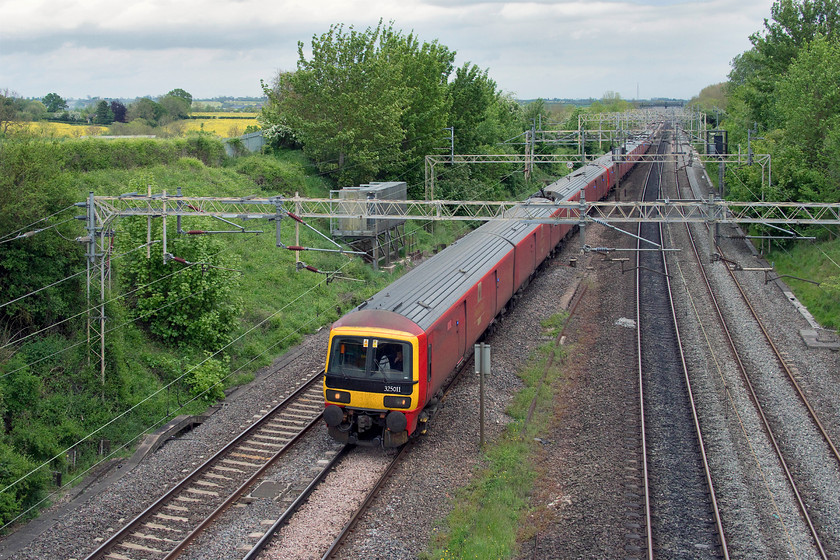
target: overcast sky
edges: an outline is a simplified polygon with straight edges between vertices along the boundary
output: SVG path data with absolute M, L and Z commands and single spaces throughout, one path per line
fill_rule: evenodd
M 691 98 L 705 86 L 726 80 L 732 58 L 750 48 L 749 34 L 762 30 L 764 18 L 769 18 L 773 0 L 547 0 L 128 0 L 0 0 L 0 88 L 27 97 L 41 97 L 53 91 L 66 98 L 100 97 L 123 98 L 162 94 L 181 87 L 197 98 L 261 95 L 260 80 L 270 81 L 278 70 L 295 70 L 298 40 L 309 46 L 312 35 L 326 32 L 331 24 L 340 23 L 360 29 L 376 25 L 380 18 L 406 33 L 414 31 L 421 41 L 437 40 L 456 52 L 456 66 L 470 61 L 487 70 L 501 89 L 521 99 L 599 97 L 610 90 L 630 99 L 657 97 Z

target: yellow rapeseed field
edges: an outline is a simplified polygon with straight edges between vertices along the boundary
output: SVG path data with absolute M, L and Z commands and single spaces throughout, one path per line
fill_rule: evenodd
M 53 122 L 30 122 L 26 123 L 27 131 L 35 135 L 50 138 L 78 138 L 84 136 L 93 136 L 107 134 L 108 128 L 96 125 L 81 125 Z
M 204 118 L 210 119 L 226 117 L 231 118 L 254 119 L 260 114 L 256 112 L 193 112 L 189 114 L 193 117 Z
M 161 129 L 167 133 L 163 136 L 184 136 L 189 133 L 201 131 L 210 133 L 223 138 L 230 138 L 242 135 L 248 126 L 260 126 L 256 119 L 259 113 L 231 113 L 197 113 L 193 115 L 203 117 L 177 121 L 166 126 Z M 78 138 L 84 136 L 95 136 L 106 135 L 110 133 L 108 127 L 93 125 L 82 125 L 52 122 L 26 122 L 27 131 L 38 136 L 57 138 Z M 222 116 L 235 118 L 218 118 Z
M 243 118 L 212 118 L 190 119 L 186 121 L 180 121 L 186 123 L 185 132 L 202 131 L 211 133 L 224 138 L 229 138 L 239 136 L 243 134 L 248 126 L 260 126 L 256 119 L 256 114 L 251 115 L 240 113 L 232 113 L 232 115 Z

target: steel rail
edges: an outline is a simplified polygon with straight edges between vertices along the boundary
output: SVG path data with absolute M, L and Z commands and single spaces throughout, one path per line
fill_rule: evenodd
M 786 462 L 773 430 L 756 393 L 731 333 L 713 290 L 704 267 L 700 264 L 699 269 L 723 333 L 731 350 L 738 368 L 750 394 L 751 399 L 755 406 L 770 441 L 776 453 L 793 493 L 800 511 L 808 526 L 817 547 L 823 560 L 827 560 L 827 556 L 812 520 L 809 514 L 790 469 Z M 698 263 L 701 263 L 694 238 L 687 224 L 686 225 L 691 245 Z M 742 296 L 752 310 L 745 295 L 742 291 Z M 735 278 L 728 266 L 729 273 Z M 717 251 L 722 250 L 717 246 Z M 762 325 L 762 330 L 767 334 Z M 771 347 L 775 348 L 771 341 Z
M 276 464 L 277 460 L 293 446 L 314 426 L 321 420 L 323 413 L 315 417 L 296 435 L 267 462 L 255 472 L 221 504 L 208 516 L 201 522 L 170 552 L 165 556 L 163 560 L 171 560 L 178 557 L 202 532 L 214 522 L 264 475 L 267 470 Z
M 649 478 L 650 472 L 647 456 L 647 448 L 644 397 L 644 389 L 641 332 L 641 310 L 640 305 L 641 297 L 640 258 L 641 254 L 638 250 L 641 244 L 641 225 L 637 227 L 636 249 L 636 275 L 635 279 L 636 299 L 637 362 L 640 414 L 640 431 L 642 462 L 642 472 L 644 484 L 645 530 L 646 547 L 647 552 L 646 556 L 648 560 L 653 560 L 653 543 L 650 489 L 650 482 Z M 644 184 L 646 189 L 654 166 L 650 165 Z
M 375 497 L 382 488 L 396 467 L 416 441 L 414 440 L 403 446 L 380 477 L 372 489 L 367 495 L 364 501 L 351 517 L 322 557 L 322 560 L 325 560 L 334 556 L 354 527 L 358 521 L 369 507 Z M 451 390 L 461 378 L 462 374 L 468 369 L 469 360 L 465 359 L 458 367 L 455 374 L 451 376 L 447 383 L 442 389 L 443 393 L 439 403 L 441 403 L 445 400 Z M 428 420 L 431 421 L 433 417 Z
M 320 472 L 263 535 L 242 560 L 255 560 L 270 542 L 274 536 L 291 518 L 306 501 L 308 498 L 334 468 L 349 452 L 356 445 L 345 445 L 324 467 Z
M 728 560 L 730 558 L 727 541 L 723 525 L 720 508 L 718 502 L 707 453 L 691 380 L 685 357 L 682 336 L 680 331 L 668 269 L 666 254 L 662 252 L 662 259 L 665 272 L 665 279 L 673 323 L 679 348 L 681 364 L 691 408 L 692 417 L 700 449 L 704 473 L 708 487 L 720 548 L 724 558 Z M 700 263 L 700 257 L 696 250 L 693 239 L 689 235 L 697 262 Z M 664 245 L 663 224 L 659 223 L 660 236 Z M 678 186 L 678 179 L 675 174 L 675 181 Z
M 364 501 L 354 513 L 338 535 L 328 549 L 322 556 L 322 560 L 326 560 L 335 554 L 345 539 L 352 531 L 358 521 L 367 510 L 386 482 L 389 479 L 396 467 L 408 452 L 416 440 L 402 446 L 399 451 L 394 457 L 386 469 L 366 496 Z
M 693 424 L 698 443 L 703 466 L 704 476 L 711 502 L 721 553 L 728 560 L 730 556 L 714 485 L 696 403 L 685 358 L 682 339 L 679 328 L 667 263 L 666 254 L 662 251 L 661 256 L 672 323 L 674 327 L 682 371 L 690 404 Z M 644 468 L 648 559 L 653 560 L 654 556 L 650 501 L 650 492 L 648 474 L 647 449 L 644 406 L 644 388 L 642 362 L 640 291 L 641 281 L 640 275 L 641 269 L 640 263 L 637 262 L 636 281 L 637 354 L 639 377 L 643 463 Z M 645 185 L 646 190 L 654 167 L 650 167 Z M 662 182 L 662 165 L 658 169 L 660 186 Z M 658 224 L 660 239 L 664 239 L 662 232 L 662 223 Z M 642 253 L 637 251 L 637 261 Z M 641 241 L 636 241 L 638 250 Z
M 727 269 L 746 305 L 747 306 L 770 347 L 773 351 L 775 357 L 784 371 L 786 372 L 788 378 L 798 395 L 801 401 L 808 411 L 811 418 L 818 430 L 820 432 L 835 458 L 839 466 L 840 464 L 840 454 L 830 435 L 827 432 L 818 416 L 798 382 L 788 364 L 777 347 L 744 290 L 731 268 L 727 266 Z M 718 252 L 723 255 L 721 248 L 718 246 Z
M 309 379 L 285 399 L 271 410 L 261 419 L 228 443 L 196 469 L 172 488 L 159 497 L 156 501 L 119 530 L 86 557 L 86 560 L 96 560 L 107 557 L 113 547 L 117 545 L 145 522 L 220 460 L 226 456 L 249 437 L 253 433 L 260 429 L 277 413 L 286 408 L 316 383 L 324 373 L 320 372 Z M 269 461 L 274 462 L 282 454 L 281 450 Z M 213 514 L 220 513 L 217 508 Z M 301 433 L 309 429 L 308 425 Z M 194 538 L 194 534 L 188 538 Z
M 756 391 L 737 350 L 733 345 L 738 366 L 747 386 L 752 400 L 761 418 L 766 431 L 787 478 L 799 508 L 808 526 L 822 559 L 829 560 L 816 528 L 800 493 L 796 482 L 780 447 L 775 434 L 765 413 Z M 724 327 L 731 344 L 735 345 L 729 334 L 728 328 Z M 724 321 L 722 315 L 720 321 Z

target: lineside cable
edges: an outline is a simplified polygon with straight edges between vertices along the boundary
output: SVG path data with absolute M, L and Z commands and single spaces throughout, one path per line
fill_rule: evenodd
M 203 293 L 210 288 L 209 286 L 203 290 L 188 295 L 175 301 L 166 303 L 155 309 L 106 330 L 103 335 L 108 334 L 131 323 L 144 319 L 165 308 Z M 7 377 L 30 366 L 34 365 L 87 343 L 86 339 L 74 344 L 15 369 L 0 375 L 0 379 Z M 179 270 L 157 279 L 145 285 L 137 287 L 130 291 L 109 300 L 104 303 L 110 303 L 124 298 L 139 290 L 150 286 L 174 275 L 183 273 L 188 269 L 200 263 L 192 263 L 185 266 Z M 21 341 L 85 314 L 96 309 L 92 307 L 60 322 L 56 323 L 20 339 L 0 346 L 1 349 Z M 227 247 L 219 251 L 213 257 L 231 248 Z M 124 255 L 144 247 L 144 245 L 123 254 Z M 245 241 L 249 241 L 257 236 L 253 236 Z
M 72 445 L 41 464 L 2 489 L 0 494 L 4 493 L 13 488 L 27 478 L 61 457 L 78 445 L 90 439 L 97 434 L 150 400 L 155 396 L 168 389 L 181 380 L 194 370 L 222 352 L 304 297 L 327 281 L 325 278 L 274 312 L 245 331 L 238 337 L 187 370 L 180 376 L 148 395 L 138 402 L 80 439 Z M 4 528 L 24 514 L 24 512 L 0 528 Z M 149 431 L 151 427 L 131 440 L 135 440 L 141 435 Z M 339 270 L 349 265 L 351 261 L 347 261 Z
M 20 234 L 23 232 L 42 222 L 47 220 L 70 209 L 76 208 L 74 204 L 57 211 L 50 215 L 35 221 L 30 224 L 12 232 L 0 236 L 0 243 L 4 243 L 10 240 L 9 237 L 16 236 L 12 238 L 29 237 L 25 234 Z M 37 230 L 40 232 L 74 220 L 76 219 L 74 217 L 59 223 Z

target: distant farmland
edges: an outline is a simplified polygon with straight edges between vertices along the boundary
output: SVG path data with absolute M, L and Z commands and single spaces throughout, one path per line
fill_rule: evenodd
M 260 126 L 256 119 L 259 113 L 224 112 L 216 113 L 194 113 L 189 119 L 176 121 L 160 128 L 159 135 L 168 137 L 175 136 L 182 136 L 194 132 L 203 131 L 224 138 L 236 137 L 244 134 L 248 126 Z M 27 123 L 30 132 L 39 136 L 61 138 L 76 138 L 84 136 L 99 136 L 112 134 L 108 127 L 95 125 L 81 124 L 73 124 L 43 121 Z
M 256 119 L 259 113 L 223 112 L 212 112 L 210 113 L 193 113 L 188 121 L 186 121 L 186 132 L 201 131 L 209 132 L 224 138 L 228 138 L 243 135 L 248 126 L 260 126 Z

